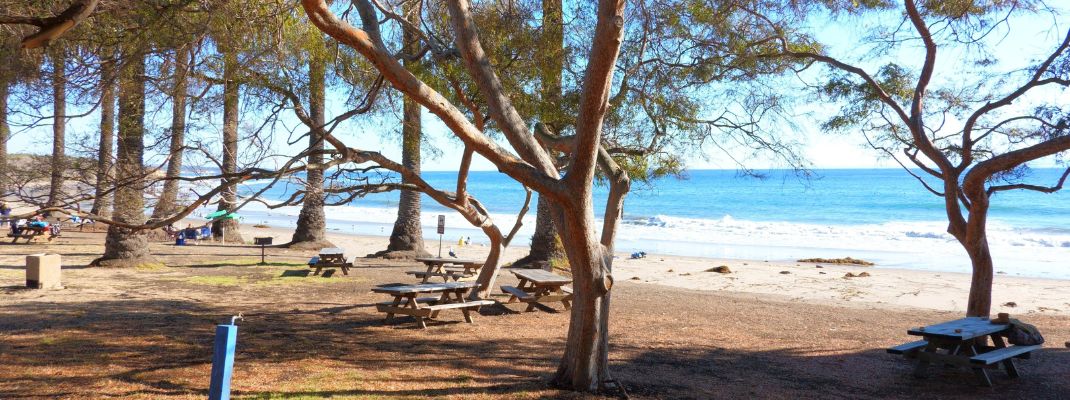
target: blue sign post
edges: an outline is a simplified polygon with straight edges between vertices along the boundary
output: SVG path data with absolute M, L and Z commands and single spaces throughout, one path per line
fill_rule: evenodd
M 229 400 L 230 396 L 230 388 L 236 344 L 238 327 L 234 322 L 242 317 L 240 315 L 233 317 L 229 325 L 217 325 L 214 346 L 212 362 L 211 378 L 209 392 L 209 400 Z

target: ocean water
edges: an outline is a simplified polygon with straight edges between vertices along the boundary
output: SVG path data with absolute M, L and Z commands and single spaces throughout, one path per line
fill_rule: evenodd
M 913 177 L 898 169 L 816 170 L 816 177 L 805 179 L 786 171 L 763 171 L 765 179 L 739 176 L 734 170 L 689 170 L 683 179 L 665 178 L 647 185 L 636 184 L 626 201 L 624 217 L 617 241 L 617 251 L 641 251 L 657 254 L 780 261 L 814 257 L 856 257 L 878 262 L 878 266 L 968 273 L 970 269 L 968 256 L 946 231 L 943 199 L 926 191 Z M 1052 194 L 1018 191 L 995 194 L 989 216 L 989 236 L 998 272 L 1009 275 L 1070 279 L 1070 191 Z M 375 194 L 328 210 L 328 230 L 388 236 L 396 213 L 398 193 Z M 524 200 L 523 186 L 497 172 L 472 172 L 468 190 L 488 208 L 497 224 L 505 230 L 511 227 Z M 437 241 L 435 230 L 437 214 L 447 215 L 446 243 L 456 243 L 461 236 L 485 243 L 485 236 L 459 216 L 425 196 L 423 203 L 423 217 L 427 239 Z M 283 227 L 293 227 L 299 207 L 272 209 L 253 203 L 242 211 L 244 223 L 262 223 Z M 453 172 L 425 172 L 423 177 L 436 187 L 452 189 L 455 183 Z M 1050 185 L 1057 180 L 1061 169 L 1036 169 L 1031 172 L 1030 181 Z M 534 227 L 534 200 L 514 245 L 527 244 Z M 267 198 L 282 199 L 292 187 L 279 186 L 266 192 Z M 600 217 L 606 190 L 601 186 L 595 193 L 596 216 Z M 263 186 L 254 184 L 242 189 L 247 194 Z

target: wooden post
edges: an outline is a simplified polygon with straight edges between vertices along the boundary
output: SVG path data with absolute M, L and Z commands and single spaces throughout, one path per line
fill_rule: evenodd
M 237 335 L 237 327 L 233 322 L 229 325 L 217 325 L 214 347 L 212 365 L 210 386 L 209 391 L 209 400 L 229 400 L 230 396 L 230 385 L 232 374 Z

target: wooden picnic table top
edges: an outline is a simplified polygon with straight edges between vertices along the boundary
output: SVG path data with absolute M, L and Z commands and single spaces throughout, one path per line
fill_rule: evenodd
M 573 279 L 555 274 L 551 272 L 540 269 L 518 269 L 511 272 L 519 278 L 528 280 L 536 284 L 545 285 L 560 284 L 562 285 L 571 283 Z
M 462 281 L 460 282 L 431 283 L 408 285 L 386 286 L 377 287 L 372 289 L 373 292 L 391 294 L 396 296 L 406 294 L 427 293 L 431 293 L 463 289 L 470 289 L 476 287 L 479 283 L 472 281 Z
M 485 260 L 465 259 L 456 258 L 434 257 L 420 257 L 415 259 L 417 261 L 432 265 L 447 264 L 483 264 Z
M 344 255 L 344 249 L 335 247 L 330 248 L 324 248 L 319 251 L 319 255 L 334 256 L 340 256 Z
M 933 337 L 963 341 L 985 336 L 1001 332 L 1009 328 L 1009 324 L 1004 324 L 992 323 L 988 318 L 976 317 L 969 317 L 919 328 L 915 328 L 908 330 L 908 334 L 916 336 Z

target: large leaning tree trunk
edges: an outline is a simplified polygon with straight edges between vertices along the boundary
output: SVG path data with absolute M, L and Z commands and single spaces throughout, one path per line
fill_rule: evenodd
M 64 176 L 66 168 L 65 143 L 66 108 L 66 53 L 62 46 L 57 46 L 51 50 L 53 102 L 53 146 L 51 160 L 51 169 L 49 193 L 46 206 L 51 207 L 59 205 L 63 200 L 64 186 Z
M 113 217 L 115 221 L 132 225 L 142 225 L 146 219 L 144 209 L 145 170 L 143 166 L 145 98 L 145 56 L 138 54 L 130 58 L 130 62 L 121 69 L 119 76 L 119 113 L 118 140 L 116 164 L 117 187 L 115 191 Z M 110 224 L 106 237 L 104 255 L 93 261 L 91 265 L 111 267 L 130 267 L 153 262 L 149 252 L 149 244 L 143 230 L 133 230 Z
M 116 89 L 115 78 L 115 61 L 110 54 L 102 60 L 100 82 L 101 100 L 101 118 L 99 127 L 98 156 L 96 180 L 94 190 L 94 197 L 91 214 L 106 217 L 111 217 L 111 201 L 112 195 L 108 192 L 111 188 L 112 182 L 112 164 L 114 141 L 114 137 Z
M 456 46 L 497 127 L 510 144 L 512 152 L 501 147 L 477 128 L 456 106 L 398 62 L 381 40 L 375 6 L 368 0 L 354 0 L 364 29 L 357 29 L 340 20 L 332 13 L 324 0 L 301 0 L 312 22 L 323 31 L 361 53 L 394 87 L 438 116 L 453 133 L 474 151 L 483 156 L 505 174 L 543 195 L 560 207 L 555 216 L 573 273 L 575 289 L 565 353 L 554 379 L 557 385 L 570 389 L 595 392 L 604 390 L 612 385 L 608 369 L 608 318 L 611 287 L 612 245 L 619 214 L 611 213 L 607 204 L 606 226 L 614 227 L 599 238 L 595 235 L 592 192 L 595 167 L 598 156 L 609 91 L 624 29 L 623 0 L 599 0 L 597 8 L 597 20 L 586 69 L 583 76 L 579 112 L 575 119 L 576 137 L 568 173 L 560 179 L 551 157 L 539 144 L 511 101 L 481 45 L 468 0 L 456 0 L 447 3 Z
M 240 85 L 236 78 L 238 65 L 237 55 L 234 49 L 229 46 L 223 49 L 224 70 L 223 75 L 224 80 L 223 99 L 223 153 L 221 169 L 223 174 L 232 174 L 237 172 L 238 138 L 239 95 Z M 227 242 L 244 243 L 240 233 L 238 219 L 218 219 L 212 225 L 213 236 Z M 224 210 L 232 212 L 237 205 L 237 185 L 229 185 L 232 178 L 223 178 L 221 184 L 228 187 L 223 191 L 217 210 Z
M 372 256 L 396 259 L 409 259 L 431 255 L 425 250 L 421 218 L 421 192 L 401 189 L 397 217 L 392 230 L 387 249 Z M 405 96 L 403 100 L 402 138 L 402 164 L 408 170 L 419 176 L 421 160 L 422 107 L 416 102 Z M 419 46 L 418 40 L 408 29 L 403 35 L 405 54 L 415 54 Z M 406 68 L 419 68 L 420 61 L 413 57 L 407 57 L 404 61 Z M 419 9 L 410 9 L 406 12 L 412 20 L 418 21 Z M 402 174 L 402 183 L 413 184 L 411 177 Z
M 310 128 L 305 190 L 302 206 L 289 247 L 293 248 L 317 250 L 326 247 L 334 247 L 326 238 L 326 227 L 324 181 L 324 126 L 326 122 L 326 73 L 327 61 L 325 57 L 326 51 L 322 34 L 316 33 L 315 38 L 317 48 L 311 52 L 309 64 L 309 116 L 313 124 Z
M 175 66 L 171 96 L 172 102 L 172 120 L 170 132 L 169 155 L 164 184 L 159 198 L 152 214 L 152 219 L 162 219 L 177 212 L 181 207 L 176 203 L 181 183 L 175 179 L 181 175 L 183 164 L 183 156 L 185 145 L 187 91 L 191 45 L 184 45 L 175 50 Z

